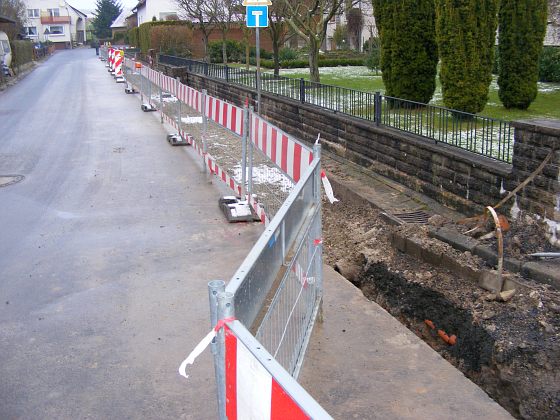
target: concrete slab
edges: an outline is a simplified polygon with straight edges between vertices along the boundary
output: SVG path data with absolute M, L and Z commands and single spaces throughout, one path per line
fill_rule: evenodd
M 366 299 L 358 289 L 329 267 L 324 266 L 325 293 L 323 311 L 324 323 L 316 324 L 299 379 L 301 383 L 334 418 L 403 419 L 448 419 L 452 418 L 471 419 L 511 419 L 510 415 L 460 372 L 378 305 Z

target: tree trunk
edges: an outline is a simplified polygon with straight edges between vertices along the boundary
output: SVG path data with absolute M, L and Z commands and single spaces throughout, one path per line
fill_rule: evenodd
M 203 31 L 203 38 L 202 38 L 204 49 L 204 61 L 208 63 L 210 62 L 209 55 L 208 47 L 209 41 L 209 34 Z
M 226 33 L 224 32 L 222 32 L 222 56 L 223 64 L 227 64 L 227 50 L 226 37 Z
M 313 82 L 320 83 L 320 77 L 318 65 L 319 49 L 320 44 L 314 37 L 310 37 L 309 42 L 309 54 L 310 76 L 310 80 Z
M 274 39 L 272 43 L 273 47 L 273 51 L 274 71 L 274 77 L 279 76 L 280 63 L 279 62 L 279 43 L 277 39 L 275 43 Z

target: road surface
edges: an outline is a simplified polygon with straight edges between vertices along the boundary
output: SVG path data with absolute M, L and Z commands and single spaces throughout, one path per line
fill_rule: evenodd
M 155 418 L 215 418 L 217 413 L 210 351 L 199 358 L 188 381 L 177 375 L 177 366 L 209 329 L 207 282 L 213 279 L 229 279 L 261 232 L 262 225 L 227 224 L 216 203 L 221 192 L 217 185 L 210 185 L 187 148 L 171 148 L 165 140 L 165 132 L 155 115 L 141 112 L 137 96 L 124 94 L 123 85 L 117 85 L 90 48 L 58 52 L 10 89 L 0 94 L 0 176 L 24 175 L 22 182 L 0 187 L 0 419 Z

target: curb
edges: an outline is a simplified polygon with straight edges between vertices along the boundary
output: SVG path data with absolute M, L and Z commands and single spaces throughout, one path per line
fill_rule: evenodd
M 494 290 L 496 282 L 494 270 L 475 270 L 469 267 L 463 266 L 454 258 L 445 254 L 437 254 L 425 247 L 423 243 L 412 238 L 405 237 L 393 232 L 391 239 L 392 246 L 401 251 L 435 266 L 439 266 L 455 272 L 467 279 L 474 281 L 487 290 Z M 560 262 L 548 261 L 533 261 L 525 262 L 512 258 L 504 257 L 504 269 L 512 273 L 518 273 L 525 278 L 550 285 L 556 289 L 560 290 Z M 470 252 L 484 260 L 490 267 L 497 267 L 498 255 L 492 248 L 482 244 L 477 240 L 445 227 L 435 228 L 429 226 L 429 236 L 446 243 L 461 252 Z M 372 200 L 359 192 L 353 190 L 351 186 L 331 174 L 330 180 L 336 194 L 344 201 L 351 201 L 368 205 L 381 211 L 380 216 L 387 224 L 399 226 L 403 222 L 395 217 L 380 204 Z M 507 272 L 504 276 L 504 288 L 522 286 L 515 281 L 507 277 Z

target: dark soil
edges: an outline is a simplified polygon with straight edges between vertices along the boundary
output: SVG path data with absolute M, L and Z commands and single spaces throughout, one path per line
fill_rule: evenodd
M 426 226 L 406 225 L 398 228 L 386 225 L 379 217 L 378 211 L 367 205 L 355 205 L 345 202 L 323 205 L 325 261 L 339 270 L 363 291 L 364 295 L 377 302 L 452 363 L 513 415 L 518 418 L 547 419 L 560 417 L 560 292 L 548 286 L 517 278 L 523 285 L 509 302 L 496 302 L 491 295 L 471 281 L 462 279 L 455 273 L 431 266 L 393 249 L 390 238 L 394 228 L 423 242 L 430 247 L 436 247 L 475 269 L 484 266 L 483 262 L 469 253 L 461 253 L 435 239 L 428 237 Z M 449 336 L 456 335 L 455 345 L 448 345 L 436 332 L 441 329 Z M 512 238 L 521 234 L 512 229 Z M 429 327 L 425 320 L 431 321 L 435 328 Z

